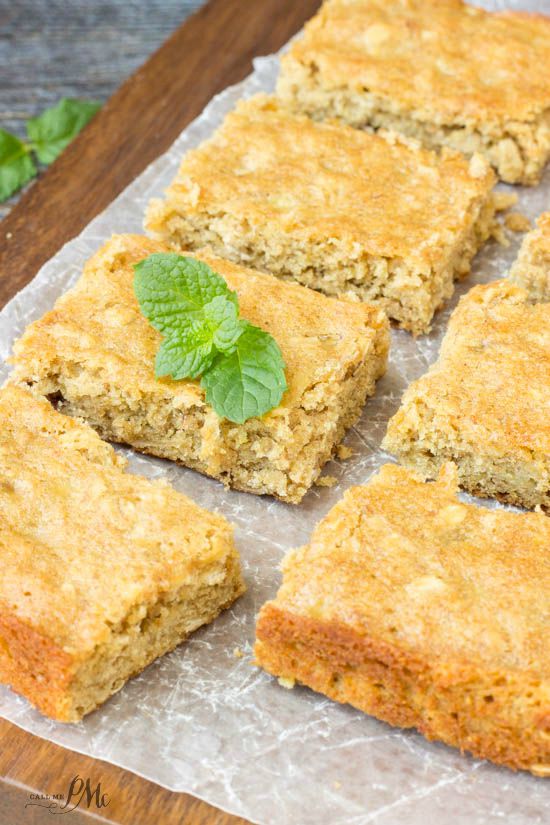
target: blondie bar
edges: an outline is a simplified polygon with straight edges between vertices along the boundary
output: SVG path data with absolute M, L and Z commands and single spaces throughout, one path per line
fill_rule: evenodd
M 0 583 L 0 680 L 29 699 L 43 713 L 62 722 L 75 722 L 98 706 L 156 658 L 179 645 L 193 630 L 211 621 L 245 590 L 230 525 L 224 518 L 204 510 L 162 482 L 153 482 L 125 471 L 126 462 L 87 425 L 56 412 L 47 401 L 20 387 L 7 387 L 0 391 L 0 546 L 2 550 L 2 573 Z
M 526 289 L 531 299 L 536 302 L 541 301 L 550 301 L 550 212 L 545 212 L 538 217 L 537 228 L 528 233 L 524 239 L 518 256 L 510 272 L 510 281 Z
M 456 496 L 456 472 L 449 463 L 435 483 L 425 483 L 407 469 L 388 464 L 364 487 L 352 488 L 316 528 L 309 545 L 289 553 L 283 563 L 283 583 L 275 599 L 262 607 L 257 624 L 256 661 L 288 686 L 297 681 L 340 702 L 350 704 L 397 727 L 415 727 L 429 739 L 436 739 L 483 758 L 542 776 L 550 776 L 550 651 L 548 640 L 550 593 L 550 519 L 540 513 L 516 514 L 461 503 Z
M 451 318 L 438 360 L 427 373 L 406 390 L 399 410 L 390 421 L 383 446 L 426 477 L 434 478 L 443 462 L 451 460 L 457 464 L 461 486 L 473 494 L 497 499 L 529 508 L 550 508 L 550 304 L 529 304 L 526 291 L 504 280 L 473 288 L 459 303 Z
M 468 163 L 461 155 L 450 152 L 440 156 L 391 136 L 384 138 L 337 124 L 321 124 L 289 112 L 271 96 L 259 95 L 240 103 L 211 139 L 186 155 L 164 201 L 155 199 L 148 209 L 147 227 L 153 235 L 177 248 L 193 250 L 208 245 L 218 254 L 332 295 L 352 293 L 361 300 L 378 303 L 401 326 L 415 333 L 426 332 L 435 311 L 453 292 L 453 281 L 469 273 L 471 258 L 492 232 L 495 204 L 491 193 L 495 176 L 480 155 Z
M 306 25 L 304 36 L 296 41 L 283 59 L 277 94 L 294 109 L 318 119 L 336 117 L 353 126 L 393 130 L 420 140 L 428 148 L 452 147 L 469 155 L 477 151 L 485 155 L 503 181 L 536 185 L 550 156 L 550 17 L 514 11 L 490 12 L 453 0 L 326 0 L 318 14 Z
M 385 372 L 389 345 L 388 321 L 380 308 L 325 297 L 302 287 L 283 283 L 269 275 L 254 272 L 210 255 L 200 255 L 237 293 L 242 317 L 272 334 L 283 353 L 288 387 L 280 405 L 268 414 L 239 424 L 220 418 L 206 402 L 198 380 L 155 379 L 154 363 L 161 336 L 141 313 L 133 290 L 133 264 L 166 247 L 139 235 L 114 237 L 91 259 L 76 286 L 58 300 L 53 310 L 29 327 L 14 349 L 12 382 L 28 385 L 54 401 L 62 411 L 85 418 L 104 438 L 131 445 L 139 451 L 181 462 L 242 491 L 271 494 L 289 502 L 298 502 L 309 489 L 349 428 L 359 417 L 367 396 L 374 392 L 376 380 Z

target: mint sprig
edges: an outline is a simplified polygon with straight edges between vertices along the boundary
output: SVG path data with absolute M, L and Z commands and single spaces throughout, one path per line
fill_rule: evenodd
M 45 111 L 40 116 L 27 120 L 27 142 L 0 128 L 0 201 L 5 200 L 38 174 L 38 170 L 32 156 L 33 152 L 40 163 L 48 165 L 56 158 L 101 107 L 99 103 L 64 98 L 55 106 Z
M 26 144 L 15 136 L 0 128 L 0 201 L 8 198 L 36 175 L 37 171 Z
M 259 417 L 278 405 L 286 389 L 285 366 L 280 349 L 270 334 L 238 317 L 238 295 L 229 289 L 225 281 L 204 262 L 172 253 L 156 253 L 135 264 L 134 290 L 142 312 L 163 337 L 155 362 L 155 375 L 159 378 L 169 376 L 176 380 L 201 378 L 201 386 L 205 391 L 207 401 L 219 416 L 240 424 L 253 417 Z
M 100 103 L 64 98 L 55 106 L 46 110 L 38 117 L 29 119 L 27 123 L 27 133 L 33 149 L 41 163 L 46 164 L 53 162 L 96 113 L 100 107 Z
M 284 375 L 285 366 L 280 349 L 272 336 L 263 330 L 242 320 L 243 329 L 235 348 L 230 354 L 217 356 L 210 368 L 202 374 L 201 386 L 205 389 L 207 402 L 220 414 L 239 424 L 253 417 L 259 417 L 279 404 L 283 393 L 287 387 Z

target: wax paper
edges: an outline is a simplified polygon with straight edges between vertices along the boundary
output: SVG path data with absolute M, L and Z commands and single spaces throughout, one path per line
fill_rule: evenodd
M 132 470 L 152 478 L 163 477 L 204 507 L 220 511 L 233 522 L 248 584 L 247 594 L 209 626 L 197 631 L 187 643 L 149 667 L 102 707 L 79 724 L 63 725 L 47 720 L 6 687 L 0 687 L 0 715 L 28 731 L 63 746 L 118 765 L 174 791 L 189 792 L 221 808 L 263 825 L 394 825 L 424 825 L 482 825 L 499 822 L 516 825 L 535 825 L 550 822 L 550 782 L 469 758 L 442 744 L 430 743 L 414 731 L 403 732 L 300 687 L 288 691 L 252 664 L 255 615 L 264 601 L 274 595 L 280 582 L 279 564 L 287 549 L 306 543 L 313 528 L 351 485 L 366 482 L 382 463 L 391 459 L 378 448 L 388 422 L 407 384 L 423 373 L 436 357 L 451 309 L 472 285 L 506 275 L 522 236 L 509 234 L 508 248 L 491 241 L 476 259 L 471 277 L 461 284 L 449 306 L 438 314 L 431 335 L 414 340 L 407 332 L 393 331 L 390 366 L 359 422 L 345 440 L 353 450 L 353 458 L 328 465 L 325 472 L 337 478 L 336 486 L 312 489 L 300 506 L 285 505 L 268 498 L 225 490 L 221 484 L 173 464 L 129 452 Z M 141 232 L 144 209 L 150 197 L 160 195 L 175 173 L 183 153 L 209 135 L 242 96 L 273 89 L 278 67 L 277 56 L 257 59 L 252 76 L 216 97 L 197 120 L 186 129 L 166 154 L 157 160 L 75 239 L 70 241 L 0 313 L 0 383 L 9 372 L 5 362 L 14 339 L 77 279 L 85 261 L 113 232 Z M 550 206 L 550 171 L 539 188 L 499 188 L 519 193 L 519 209 L 531 219 Z M 526 7 L 550 13 L 550 0 L 538 3 L 507 3 L 500 6 Z M 106 787 L 113 799 L 118 789 Z M 63 221 L 62 207 L 55 219 Z

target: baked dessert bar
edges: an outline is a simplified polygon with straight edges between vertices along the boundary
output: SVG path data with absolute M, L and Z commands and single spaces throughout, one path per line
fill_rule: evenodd
M 451 318 L 438 360 L 424 376 L 409 386 L 403 397 L 401 407 L 390 421 L 383 447 L 426 477 L 434 478 L 444 461 L 452 460 L 457 464 L 461 487 L 474 494 L 530 508 L 550 508 L 550 304 L 529 304 L 527 293 L 506 279 L 472 289 L 459 303 Z
M 221 516 L 208 512 L 162 482 L 153 482 L 125 471 L 126 462 L 87 425 L 56 412 L 47 401 L 20 387 L 7 387 L 0 391 L 0 544 L 2 555 L 2 575 L 0 581 L 0 680 L 30 700 L 43 714 L 64 722 L 75 722 L 96 708 L 156 658 L 178 646 L 193 630 L 211 621 L 245 590 L 230 524 Z
M 186 155 L 164 201 L 154 199 L 148 210 L 147 227 L 153 235 L 177 248 L 195 250 L 208 244 L 215 253 L 332 295 L 351 293 L 364 301 L 376 302 L 401 326 L 417 334 L 428 330 L 434 311 L 453 293 L 453 281 L 469 272 L 471 258 L 492 232 L 495 205 L 491 192 L 495 176 L 479 155 L 470 164 L 455 152 L 438 156 L 391 136 L 383 138 L 339 124 L 320 124 L 286 110 L 275 98 L 263 94 L 241 102 L 211 139 Z
M 199 255 L 237 291 L 242 317 L 270 333 L 281 347 L 285 363 L 288 388 L 279 406 L 263 417 L 236 424 L 220 418 L 206 402 L 198 381 L 154 378 L 154 361 L 161 337 L 141 313 L 133 290 L 134 264 L 154 252 L 168 251 L 160 243 L 138 236 L 116 236 L 91 259 L 77 285 L 58 300 L 53 310 L 29 327 L 14 349 L 12 382 L 28 385 L 54 401 L 62 411 L 85 419 L 106 439 L 131 445 L 139 451 L 175 460 L 224 482 L 228 486 L 258 494 L 267 493 L 290 502 L 299 502 L 362 410 L 367 396 L 374 392 L 376 380 L 385 372 L 389 345 L 388 321 L 380 308 L 325 297 L 296 285 L 284 284 L 269 275 L 256 273 L 207 254 Z
M 386 464 L 367 486 L 352 488 L 315 529 L 310 544 L 289 553 L 283 563 L 283 583 L 275 599 L 263 606 L 257 622 L 256 662 L 290 687 L 295 680 L 340 702 L 348 703 L 394 726 L 417 729 L 429 739 L 440 740 L 476 756 L 542 776 L 550 776 L 550 660 L 548 642 L 550 591 L 550 519 L 540 513 L 518 514 L 462 504 L 456 497 L 456 472 L 449 463 L 435 483 L 424 483 L 408 469 Z
M 537 221 L 537 228 L 528 233 L 524 239 L 518 256 L 510 272 L 510 281 L 526 289 L 532 301 L 550 301 L 550 211 L 540 215 Z
M 336 117 L 355 127 L 393 130 L 422 141 L 429 148 L 451 147 L 470 155 L 476 151 L 485 155 L 503 181 L 536 185 L 550 156 L 550 17 L 514 11 L 489 12 L 455 0 L 326 0 L 318 14 L 306 25 L 303 38 L 296 40 L 283 60 L 277 94 L 290 106 L 317 119 Z

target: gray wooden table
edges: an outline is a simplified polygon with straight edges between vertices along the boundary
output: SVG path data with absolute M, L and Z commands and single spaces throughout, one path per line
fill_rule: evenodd
M 126 77 L 134 71 L 190 13 L 202 5 L 205 0 L 0 0 L 0 126 L 22 137 L 25 133 L 25 120 L 38 114 L 65 96 L 104 102 Z M 17 200 L 17 195 L 0 206 L 0 218 L 5 215 Z

